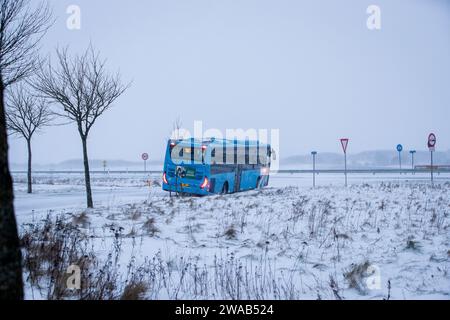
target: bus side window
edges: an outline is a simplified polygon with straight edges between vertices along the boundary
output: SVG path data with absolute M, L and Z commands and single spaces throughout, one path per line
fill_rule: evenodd
M 267 148 L 259 145 L 258 154 L 257 164 L 260 165 L 266 166 L 267 164 Z
M 258 164 L 258 161 L 257 156 L 258 152 L 257 147 L 252 146 L 252 147 L 249 148 L 249 163 L 250 165 L 254 165 Z
M 245 147 L 238 147 L 237 150 L 237 163 L 235 164 L 240 164 L 242 165 L 247 164 L 246 149 Z
M 245 143 L 244 153 L 245 153 L 244 157 L 245 165 L 249 165 L 250 163 L 250 148 L 248 140 L 246 140 Z
M 226 151 L 225 155 L 225 159 L 224 163 L 229 164 L 235 164 L 234 156 L 235 152 L 234 151 L 234 147 L 226 147 L 225 151 Z
M 224 158 L 225 156 L 223 152 L 223 147 L 216 147 L 212 149 L 211 150 L 211 156 L 210 163 L 214 165 L 219 164 L 224 164 Z

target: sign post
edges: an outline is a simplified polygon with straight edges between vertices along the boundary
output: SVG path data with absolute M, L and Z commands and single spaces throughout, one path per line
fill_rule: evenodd
M 144 171 L 146 174 L 146 163 L 149 157 L 150 156 L 146 153 L 143 153 L 142 155 L 142 159 L 144 162 Z
M 315 182 L 315 160 L 317 153 L 316 151 L 312 151 L 311 153 L 313 157 L 313 187 L 314 189 L 316 185 Z
M 340 140 L 344 152 L 345 168 L 344 172 L 345 174 L 345 185 L 347 188 L 348 183 L 347 182 L 347 158 L 346 153 L 349 140 L 348 138 L 343 138 Z
M 403 146 L 400 144 L 398 144 L 396 148 L 398 152 L 399 156 L 399 167 L 400 171 L 402 169 L 401 158 L 401 153 L 403 150 Z M 401 172 L 400 173 L 401 175 Z
M 434 186 L 433 171 L 433 153 L 435 150 L 436 140 L 436 136 L 434 133 L 430 133 L 428 139 L 428 147 L 430 152 L 431 164 L 430 170 L 431 174 L 431 180 L 432 186 Z

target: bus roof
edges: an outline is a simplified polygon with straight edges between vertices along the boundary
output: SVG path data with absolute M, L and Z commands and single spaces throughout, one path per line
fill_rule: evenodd
M 201 139 L 190 138 L 186 139 L 171 139 L 170 142 L 174 142 L 178 144 L 189 146 L 193 144 L 196 146 L 201 146 L 205 145 L 209 146 L 213 145 L 214 146 L 233 145 L 236 143 L 239 146 L 247 146 L 245 145 L 252 146 L 266 146 L 270 145 L 266 143 L 262 143 L 257 140 L 239 140 L 219 139 L 213 138 Z

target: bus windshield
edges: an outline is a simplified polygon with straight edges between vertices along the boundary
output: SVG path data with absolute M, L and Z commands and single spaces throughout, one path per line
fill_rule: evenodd
M 186 163 L 190 163 L 203 164 L 204 162 L 204 152 L 201 147 L 185 147 L 176 145 L 171 151 L 171 159 L 174 163 L 179 164 L 183 162 Z

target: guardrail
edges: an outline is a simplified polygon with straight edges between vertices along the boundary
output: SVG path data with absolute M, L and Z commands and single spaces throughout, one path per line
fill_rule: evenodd
M 382 173 L 397 174 L 403 174 L 412 173 L 410 174 L 419 173 L 429 173 L 432 171 L 429 169 L 347 169 L 348 174 L 365 174 L 369 173 L 372 174 Z M 340 169 L 336 169 L 314 170 L 316 171 L 310 170 L 297 170 L 279 170 L 278 173 L 297 173 L 312 174 L 313 172 L 317 173 L 321 173 L 344 174 L 345 170 Z M 450 169 L 437 169 L 433 168 L 433 173 L 450 173 Z
M 422 167 L 424 168 L 410 169 L 348 169 L 347 174 L 368 174 L 387 173 L 387 174 L 430 173 L 430 168 Z M 312 169 L 284 169 L 276 171 L 279 173 L 304 174 L 311 174 L 314 172 L 317 174 L 344 174 L 344 169 L 322 169 L 313 171 Z M 89 172 L 92 174 L 157 174 L 162 174 L 162 171 L 151 171 L 121 170 L 99 171 L 94 170 Z M 84 174 L 84 171 L 80 170 L 45 170 L 41 171 L 33 171 L 34 174 Z M 450 168 L 433 168 L 433 173 L 450 173 Z M 26 174 L 26 171 L 12 171 L 12 174 Z

